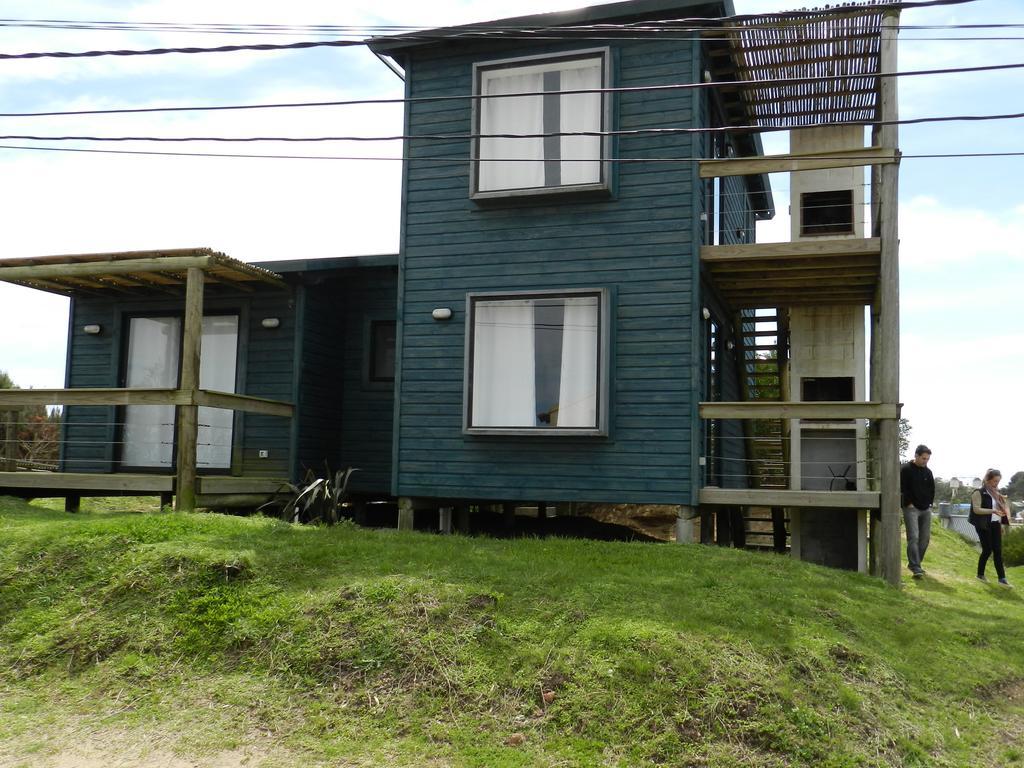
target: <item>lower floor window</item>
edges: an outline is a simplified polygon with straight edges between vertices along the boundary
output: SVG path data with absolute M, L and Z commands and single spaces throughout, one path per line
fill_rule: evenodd
M 561 295 L 469 296 L 470 331 L 468 429 L 508 429 L 598 431 L 601 425 L 602 297 L 601 292 L 580 292 Z

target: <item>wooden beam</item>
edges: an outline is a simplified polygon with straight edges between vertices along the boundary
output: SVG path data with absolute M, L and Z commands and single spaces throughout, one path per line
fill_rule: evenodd
M 879 260 L 877 256 L 825 256 L 820 258 L 801 258 L 770 260 L 724 260 L 705 263 L 711 274 L 716 276 L 748 273 L 763 274 L 782 272 L 798 272 L 812 270 L 832 271 L 845 268 L 856 269 L 871 269 L 878 273 Z
M 879 507 L 879 493 L 867 491 L 803 491 L 772 489 L 731 489 L 706 487 L 699 490 L 699 500 L 701 505 L 786 507 L 853 509 L 874 509 Z
M 153 495 L 173 491 L 174 487 L 174 478 L 170 475 L 155 475 L 116 473 L 112 474 L 55 472 L 0 472 L 0 489 L 19 489 L 39 491 L 38 496 L 50 491 L 57 496 L 63 496 L 69 491 L 79 491 L 91 495 L 102 495 L 115 492 L 137 493 L 141 495 Z
M 831 151 L 806 154 L 793 154 L 759 157 L 761 158 L 730 158 L 699 161 L 700 178 L 713 178 L 815 170 L 873 165 L 878 164 L 894 164 L 898 162 L 896 151 L 892 148 L 880 147 L 868 147 L 856 149 Z
M 831 401 L 804 402 L 743 401 L 745 402 L 700 402 L 699 413 L 701 419 L 824 419 L 829 420 L 899 418 L 901 406 L 874 402 Z
M 4 281 L 22 279 L 68 278 L 156 271 L 182 271 L 194 268 L 203 269 L 211 262 L 212 257 L 208 255 L 200 256 L 181 256 L 158 258 L 123 259 L 104 261 L 93 261 L 68 264 L 43 264 L 32 266 L 0 267 L 0 280 Z
M 878 390 L 872 397 L 882 402 L 895 403 L 899 398 L 899 294 L 898 233 L 898 165 L 883 166 L 880 173 L 879 205 L 881 252 L 881 268 L 878 299 L 879 320 L 878 327 L 880 335 L 876 361 L 879 367 Z M 879 554 L 882 573 L 887 582 L 895 586 L 901 583 L 900 527 L 901 505 L 897 416 L 879 421 L 880 490 L 881 498 L 881 545 Z M 897 77 L 880 78 L 880 147 L 898 156 L 898 121 Z M 899 11 L 890 9 L 883 11 L 880 58 L 882 73 L 897 72 L 897 43 Z
M 198 390 L 195 395 L 195 404 L 203 406 L 275 416 L 290 417 L 294 416 L 295 406 L 286 402 L 248 396 L 239 394 L 205 390 Z
M 820 271 L 816 273 L 796 272 L 787 273 L 777 276 L 759 278 L 754 275 L 735 275 L 728 278 L 724 275 L 716 277 L 715 284 L 722 292 L 741 291 L 747 289 L 766 288 L 792 288 L 816 291 L 820 288 L 837 287 L 847 288 L 857 286 L 868 286 L 873 288 L 878 279 L 878 270 L 842 270 Z
M 3 444 L 2 457 L 3 461 L 0 464 L 7 472 L 15 472 L 17 469 L 17 423 L 16 425 L 17 414 L 16 410 L 2 413 L 4 443 Z
M 56 389 L 0 390 L 0 406 L 15 407 L 58 404 L 65 405 L 99 406 L 120 405 L 184 405 L 190 402 L 187 394 L 178 390 L 162 388 L 140 389 L 89 388 L 75 388 L 71 389 Z
M 192 266 L 187 272 L 180 377 L 180 389 L 188 395 L 191 402 L 195 400 L 198 387 L 201 358 L 201 346 L 204 284 L 202 268 Z M 192 512 L 195 508 L 197 464 L 198 406 L 189 404 L 177 406 L 177 483 L 175 503 L 176 511 Z
M 844 256 L 878 257 L 880 253 L 880 240 L 876 238 L 824 238 L 822 239 L 775 243 L 759 243 L 732 245 L 702 246 L 700 250 L 700 260 L 710 263 L 738 261 L 757 261 L 796 258 L 813 260 Z
M 205 495 L 267 494 L 273 494 L 290 491 L 289 481 L 285 478 L 232 476 L 200 476 L 197 480 L 197 493 Z

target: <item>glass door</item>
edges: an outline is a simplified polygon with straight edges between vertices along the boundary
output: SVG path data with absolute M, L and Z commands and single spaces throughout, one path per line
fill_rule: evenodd
M 200 388 L 208 390 L 235 393 L 238 332 L 238 316 L 234 315 L 204 316 L 201 346 Z M 230 410 L 204 407 L 198 409 L 197 469 L 230 468 L 232 445 L 234 412 Z
M 130 319 L 125 384 L 129 388 L 174 388 L 178 385 L 181 333 L 181 317 L 134 317 Z M 156 468 L 172 469 L 175 461 L 175 412 L 173 406 L 126 406 L 121 462 L 124 467 Z M 201 345 L 200 388 L 234 393 L 237 368 L 238 315 L 204 316 Z M 233 434 L 233 411 L 201 407 L 198 414 L 197 469 L 230 469 Z
M 173 388 L 177 386 L 180 354 L 181 322 L 180 317 L 134 317 L 130 319 L 125 384 L 126 388 Z M 174 462 L 174 433 L 175 413 L 174 406 L 147 406 L 126 406 L 121 461 L 123 466 L 171 468 Z

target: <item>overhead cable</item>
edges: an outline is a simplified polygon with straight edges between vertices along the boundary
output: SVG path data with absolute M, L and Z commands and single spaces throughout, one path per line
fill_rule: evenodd
M 496 38 L 513 39 L 519 35 L 531 39 L 594 39 L 586 36 L 598 29 L 603 39 L 616 39 L 623 34 L 636 34 L 638 28 L 650 35 L 663 34 L 667 25 L 684 23 L 694 25 L 694 31 L 705 30 L 730 31 L 722 28 L 723 22 L 739 22 L 765 20 L 807 19 L 817 17 L 825 17 L 846 11 L 878 13 L 889 10 L 964 4 L 976 0 L 914 0 L 903 2 L 760 14 L 737 15 L 713 18 L 702 18 L 641 22 L 648 27 L 642 28 L 628 24 L 605 24 L 576 27 L 571 26 L 523 28 L 512 33 L 487 23 L 464 25 L 427 32 L 417 32 L 393 36 L 389 39 L 398 42 L 438 42 L 481 39 L 492 40 Z M 148 55 L 218 53 L 245 51 L 295 50 L 322 47 L 350 47 L 367 45 L 365 40 L 331 40 L 275 44 L 232 45 L 209 47 L 179 47 L 83 51 L 31 52 L 16 54 L 0 54 L 0 60 L 51 58 L 85 58 L 105 56 L 137 56 Z M 735 31 L 741 31 L 747 27 L 737 27 Z
M 159 107 L 8 113 L 0 113 L 0 118 L 9 118 L 174 112 L 179 111 L 217 111 L 263 109 L 294 108 L 453 102 L 552 95 L 551 91 L 527 91 L 518 93 L 483 95 L 479 94 L 464 94 L 424 97 L 359 99 L 306 102 L 285 102 L 256 104 Z M 907 77 L 1024 69 L 1024 63 L 1001 64 L 882 73 L 860 73 L 853 75 L 819 75 L 771 80 L 772 88 L 834 80 Z M 766 82 L 757 80 L 738 80 L 652 85 L 559 90 L 558 95 L 597 94 L 624 94 L 646 92 L 678 91 L 723 88 L 741 88 L 747 86 L 763 86 Z
M 143 150 L 121 150 L 85 148 L 0 145 L 0 149 L 24 151 L 70 152 L 92 154 L 107 154 L 184 157 L 297 160 L 340 161 L 398 161 L 416 164 L 461 164 L 471 161 L 467 156 L 449 157 L 406 158 L 398 156 L 352 156 L 228 153 L 193 152 Z M 989 158 L 1024 157 L 1024 151 L 1014 152 L 937 153 L 927 154 L 901 154 L 901 160 L 912 159 Z M 704 162 L 713 158 L 654 157 L 650 158 L 603 158 L 601 162 L 624 164 L 667 163 L 695 163 Z M 495 162 L 537 162 L 518 158 L 495 159 Z
M 633 137 L 731 133 L 747 131 L 765 132 L 791 130 L 793 126 L 768 127 L 745 125 L 741 126 L 671 128 L 649 128 L 601 131 L 565 131 L 526 133 L 463 133 L 441 134 L 400 134 L 381 136 L 250 136 L 238 137 L 216 136 L 99 136 L 79 135 L 45 136 L 23 134 L 19 135 L 0 135 L 0 140 L 38 141 L 141 142 L 202 142 L 235 143 L 275 142 L 298 143 L 348 142 L 437 141 L 455 141 L 489 139 L 510 139 L 576 137 Z M 1024 118 L 1023 112 L 992 115 L 963 115 L 930 117 L 877 121 L 830 121 L 829 127 L 901 125 L 943 122 L 1007 120 Z

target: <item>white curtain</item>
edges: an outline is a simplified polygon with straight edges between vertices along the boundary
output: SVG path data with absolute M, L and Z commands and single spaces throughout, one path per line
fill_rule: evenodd
M 561 136 L 561 183 L 565 185 L 598 183 L 601 179 L 602 138 L 598 136 Z M 566 94 L 561 97 L 560 120 L 560 130 L 565 133 L 585 131 L 600 131 L 602 127 L 602 95 L 598 93 Z M 602 68 L 599 61 L 580 62 L 580 66 L 568 65 L 572 67 L 561 72 L 561 90 L 597 89 L 602 86 Z
M 590 296 L 565 299 L 561 368 L 557 427 L 597 427 L 598 341 L 598 298 Z
M 130 320 L 126 384 L 127 388 L 173 388 L 177 386 L 180 336 L 180 319 L 175 317 L 146 318 L 138 317 Z M 173 460 L 174 426 L 174 406 L 127 406 L 125 410 L 125 424 L 123 432 L 122 464 L 129 466 L 150 467 L 170 467 Z
M 209 316 L 203 318 L 200 373 L 200 388 L 214 391 L 235 392 L 238 329 L 238 316 Z M 200 407 L 198 411 L 197 466 L 201 468 L 229 468 L 231 464 L 231 454 L 233 427 L 233 410 Z
M 543 138 L 492 138 L 479 140 L 478 190 L 486 191 L 540 187 L 544 185 L 544 155 Z M 543 132 L 543 95 L 480 100 L 480 133 L 485 134 L 505 133 L 526 134 L 538 134 Z M 483 72 L 481 83 L 481 96 L 517 93 L 536 93 L 543 90 L 543 72 L 511 74 L 499 72 Z M 499 162 L 504 159 L 511 159 L 517 162 Z
M 534 308 L 532 300 L 476 301 L 474 312 L 473 377 L 471 427 L 536 427 Z

